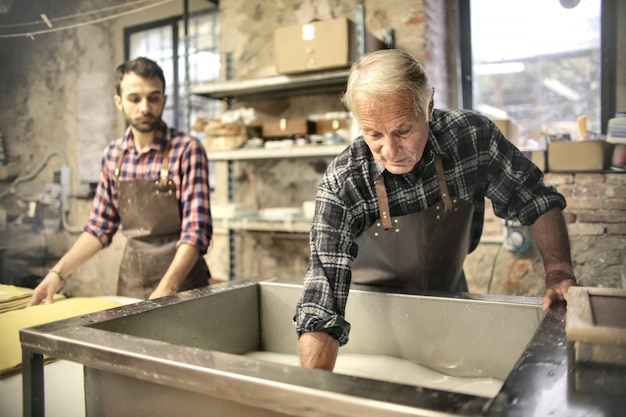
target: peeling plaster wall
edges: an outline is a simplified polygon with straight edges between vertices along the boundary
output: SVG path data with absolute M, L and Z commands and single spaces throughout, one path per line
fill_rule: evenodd
M 316 19 L 323 20 L 346 16 L 354 20 L 357 6 L 362 1 L 352 0 L 328 0 L 324 1 L 308 0 L 301 1 L 293 0 L 281 0 L 270 2 L 255 0 L 220 0 L 220 20 L 222 28 L 220 43 L 223 55 L 230 53 L 234 62 L 233 78 L 241 80 L 276 75 L 273 34 L 276 27 L 308 23 Z M 423 62 L 425 57 L 425 46 L 424 35 L 427 29 L 424 16 L 425 10 L 424 3 L 433 3 L 429 8 L 435 9 L 439 2 L 432 0 L 428 2 L 403 0 L 367 0 L 365 4 L 367 30 L 382 39 L 388 28 L 393 28 L 395 33 L 396 46 L 408 50 Z
M 97 179 L 102 151 L 107 143 L 123 134 L 125 122 L 113 102 L 116 66 L 124 60 L 123 35 L 124 28 L 183 14 L 182 1 L 172 1 L 140 12 L 82 27 L 29 37 L 0 38 L 0 130 L 4 137 L 7 154 L 16 161 L 14 170 L 17 176 L 32 173 L 49 152 L 58 150 L 64 154 L 72 171 L 72 192 L 77 196 L 85 196 L 89 189 L 83 181 Z M 119 233 L 110 247 L 100 252 L 71 276 L 66 285 L 67 293 L 79 295 L 114 294 L 116 290 L 118 266 L 124 239 Z M 91 198 L 72 198 L 69 216 L 69 225 L 79 228 L 85 224 L 91 205 Z M 52 182 L 54 173 L 63 163 L 63 159 L 54 156 L 31 182 L 44 184 Z M 51 256 L 57 257 L 59 247 L 69 248 L 78 235 L 74 233 L 64 233 L 64 240 L 53 234 L 54 242 L 61 242 L 53 248 Z M 27 208 L 13 203 L 6 197 L 0 204 L 12 216 L 18 215 Z M 190 0 L 190 12 L 213 7 L 205 0 Z M 79 0 L 84 10 L 92 10 L 103 7 L 101 2 L 94 0 Z M 55 0 L 55 10 L 63 10 L 64 3 L 72 6 L 76 11 L 76 0 Z M 44 275 L 49 264 L 33 269 L 37 274 Z M 0 191 L 5 190 L 8 184 L 0 182 Z M 12 277 L 0 277 L 2 283 Z

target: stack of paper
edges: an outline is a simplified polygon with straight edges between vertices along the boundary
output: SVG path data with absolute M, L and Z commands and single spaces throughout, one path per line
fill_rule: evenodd
M 62 299 L 50 304 L 18 309 L 0 314 L 0 358 L 0 375 L 19 370 L 21 365 L 21 345 L 19 339 L 19 330 L 22 329 L 94 312 L 119 306 L 124 304 L 118 301 L 90 297 L 88 298 L 76 298 Z
M 27 306 L 32 296 L 33 289 L 18 287 L 10 285 L 0 284 L 0 313 L 21 309 Z M 62 294 L 55 295 L 55 300 L 65 298 Z

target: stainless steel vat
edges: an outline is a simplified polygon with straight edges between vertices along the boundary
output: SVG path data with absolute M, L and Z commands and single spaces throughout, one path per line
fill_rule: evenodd
M 297 338 L 291 321 L 296 300 L 302 289 L 301 285 L 282 282 L 262 281 L 257 282 L 233 282 L 186 292 L 152 301 L 148 301 L 24 330 L 20 334 L 24 358 L 24 415 L 43 415 L 41 358 L 43 354 L 80 363 L 85 367 L 85 399 L 87 416 L 360 416 L 425 416 L 501 414 L 515 403 L 506 389 L 495 399 L 283 365 L 248 358 L 243 355 L 254 350 L 296 354 Z M 339 351 L 406 358 L 460 376 L 475 374 L 478 370 L 485 376 L 507 379 L 518 361 L 528 355 L 526 348 L 543 319 L 539 300 L 534 298 L 470 296 L 464 298 L 352 291 L 348 303 L 347 317 L 352 323 L 351 341 Z M 511 388 L 518 389 L 528 377 Z

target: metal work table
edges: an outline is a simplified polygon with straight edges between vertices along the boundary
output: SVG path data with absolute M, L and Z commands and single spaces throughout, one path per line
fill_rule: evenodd
M 294 297 L 302 291 L 300 284 L 235 281 L 22 330 L 24 416 L 44 416 L 43 378 L 43 355 L 84 364 L 85 374 L 85 401 L 88 416 L 122 415 L 177 415 L 183 410 L 186 416 L 236 415 L 241 416 L 458 416 L 620 416 L 626 411 L 626 372 L 623 368 L 606 367 L 596 368 L 568 363 L 568 345 L 565 333 L 565 306 L 557 305 L 540 319 L 528 345 L 520 348 L 520 354 L 497 397 L 488 398 L 252 360 L 240 355 L 249 351 L 270 349 L 274 346 L 294 346 L 295 331 L 282 335 L 276 328 L 290 328 Z M 365 311 L 398 304 L 418 307 L 434 301 L 453 311 L 458 300 L 468 304 L 471 310 L 497 316 L 493 323 L 505 321 L 509 304 L 535 316 L 540 300 L 519 297 L 468 295 L 436 298 L 416 295 L 379 295 L 355 291 L 349 300 L 365 300 Z M 390 319 L 393 330 L 402 339 L 406 334 L 404 326 L 414 326 L 410 319 L 402 323 Z M 505 333 L 502 338 L 515 337 L 515 330 L 501 324 L 496 331 Z M 360 337 L 354 323 L 350 344 L 359 344 Z M 501 342 L 493 338 L 481 346 L 500 346 Z M 390 343 L 388 332 L 379 344 Z M 500 355 L 495 352 L 485 352 L 496 360 Z M 281 321 L 279 326 L 267 325 L 273 320 Z M 486 331 L 477 326 L 477 334 Z M 204 337 L 208 332 L 216 337 Z

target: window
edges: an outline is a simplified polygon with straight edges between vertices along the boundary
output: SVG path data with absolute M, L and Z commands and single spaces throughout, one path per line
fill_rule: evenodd
M 577 133 L 576 121 L 580 115 L 587 115 L 589 132 L 601 133 L 603 121 L 612 116 L 614 109 L 607 108 L 603 100 L 603 85 L 608 82 L 602 67 L 606 59 L 601 43 L 603 39 L 602 0 L 527 0 L 518 2 L 497 0 L 461 0 L 461 13 L 467 26 L 462 32 L 466 38 L 463 48 L 463 106 L 495 118 L 511 118 L 520 128 L 520 146 L 525 140 L 541 136 L 542 131 Z
M 185 60 L 185 34 L 183 17 L 179 17 L 125 29 L 126 59 L 144 56 L 154 60 L 163 68 L 166 84 L 165 93 L 168 98 L 163 114 L 163 119 L 168 125 L 181 130 L 190 131 L 190 125 L 197 116 L 216 116 L 221 108 L 221 102 L 187 94 L 187 82 L 191 86 L 204 82 L 218 80 L 220 65 L 218 43 L 218 13 L 213 10 L 192 15 L 187 20 L 187 60 Z

